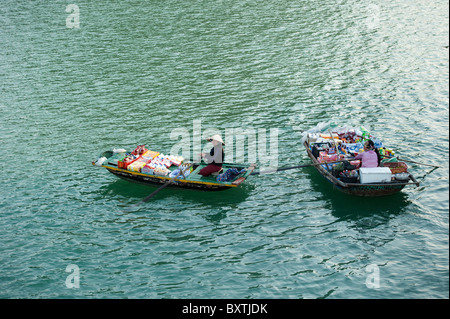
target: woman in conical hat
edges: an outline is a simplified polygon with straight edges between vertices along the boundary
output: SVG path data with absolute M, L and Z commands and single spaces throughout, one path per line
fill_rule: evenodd
M 200 175 L 207 176 L 211 175 L 213 173 L 222 171 L 222 164 L 224 160 L 224 151 L 223 147 L 225 144 L 220 135 L 214 135 L 206 140 L 210 141 L 213 145 L 213 147 L 209 153 L 202 153 L 201 156 L 208 164 L 206 167 L 202 168 L 199 172 Z

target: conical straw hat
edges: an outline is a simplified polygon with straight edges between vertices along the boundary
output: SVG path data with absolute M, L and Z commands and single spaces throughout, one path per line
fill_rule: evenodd
M 213 135 L 212 137 L 208 138 L 208 141 L 210 141 L 214 140 L 219 142 L 223 144 L 224 146 L 225 144 L 220 135 Z

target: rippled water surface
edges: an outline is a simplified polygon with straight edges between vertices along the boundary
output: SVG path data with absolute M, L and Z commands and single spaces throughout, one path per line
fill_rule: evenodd
M 2 1 L 0 5 L 0 139 L 3 151 L 2 187 L 0 191 L 0 298 L 448 298 L 449 128 L 449 64 L 448 1 L 269 1 L 131 1 L 73 1 L 80 9 L 80 28 L 67 28 L 67 1 Z M 212 129 L 278 129 L 279 166 L 287 166 L 310 162 L 300 144 L 300 132 L 329 119 L 360 122 L 405 158 L 442 167 L 438 169 L 410 163 L 411 170 L 421 183 L 420 187 L 405 188 L 401 193 L 381 199 L 359 199 L 337 192 L 312 167 L 251 177 L 241 188 L 212 193 L 166 188 L 149 202 L 132 210 L 126 210 L 157 188 L 128 182 L 90 164 L 100 152 L 117 147 L 130 149 L 143 142 L 152 149 L 168 153 L 178 139 L 171 139 L 171 131 L 179 127 L 192 133 L 194 120 L 201 120 L 202 132 Z M 66 287 L 67 265 L 76 264 L 80 272 L 79 289 Z M 373 269 L 379 267 L 379 288 L 374 288 Z

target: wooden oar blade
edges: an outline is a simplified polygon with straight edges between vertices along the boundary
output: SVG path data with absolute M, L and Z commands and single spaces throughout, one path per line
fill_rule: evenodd
M 176 176 L 169 180 L 165 183 L 159 188 L 146 197 L 142 200 L 141 199 L 140 203 L 144 203 L 148 201 L 158 193 L 181 175 L 184 177 L 184 173 L 190 168 L 192 164 L 190 164 L 183 170 L 184 169 L 180 169 L 180 171 Z
M 170 180 L 169 182 L 167 182 L 159 188 L 143 199 L 142 198 L 141 202 L 146 202 L 148 201 L 163 189 L 166 187 L 170 184 Z

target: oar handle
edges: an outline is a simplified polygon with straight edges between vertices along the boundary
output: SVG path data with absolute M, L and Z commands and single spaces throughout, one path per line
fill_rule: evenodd
M 333 142 L 335 146 L 336 150 L 337 153 L 338 151 L 338 146 L 336 141 L 333 137 L 333 132 L 332 134 L 331 130 L 328 130 L 329 134 L 330 132 L 331 139 Z
M 381 155 L 382 157 L 389 158 L 396 158 L 401 161 L 417 164 L 422 165 L 438 168 L 441 168 L 441 166 L 434 165 L 423 163 L 413 161 L 409 160 L 402 159 L 398 157 L 392 156 Z
M 343 160 L 331 162 L 317 163 L 308 164 L 296 166 L 289 167 L 279 168 L 275 170 L 264 172 L 263 173 L 270 173 L 275 172 L 288 170 L 300 168 L 315 166 L 325 165 L 330 164 L 341 163 L 351 161 L 362 161 L 359 159 L 350 159 L 346 160 Z M 259 171 L 258 172 L 254 172 L 249 175 L 258 175 L 262 173 Z
M 142 200 L 142 202 L 146 202 L 150 199 L 160 191 L 167 186 L 181 175 L 183 174 L 184 177 L 184 172 L 185 172 L 190 168 L 192 164 L 190 162 L 185 169 L 180 169 L 180 171 L 176 176 L 169 180 L 165 183 L 159 188 Z

